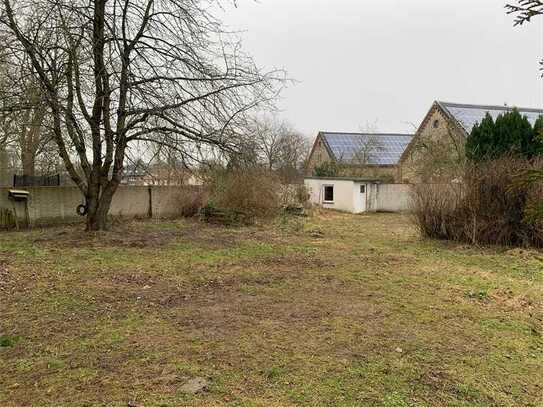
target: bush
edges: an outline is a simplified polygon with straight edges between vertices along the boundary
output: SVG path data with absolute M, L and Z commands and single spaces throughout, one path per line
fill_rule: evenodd
M 309 202 L 310 196 L 309 192 L 306 186 L 302 184 L 297 184 L 295 185 L 281 185 L 279 193 L 280 195 L 280 203 L 283 208 L 294 207 L 303 207 L 305 208 L 309 206 Z
M 221 217 L 227 218 L 229 223 L 238 219 L 243 219 L 243 223 L 259 218 L 271 218 L 278 214 L 281 208 L 280 183 L 277 177 L 268 171 L 257 167 L 245 167 L 228 169 L 216 168 L 208 172 L 205 182 L 210 194 L 207 206 L 207 214 L 203 217 L 209 219 L 214 210 L 222 213 Z
M 313 175 L 319 177 L 334 177 L 339 175 L 340 171 L 340 169 L 336 162 L 332 161 L 326 161 L 316 166 L 315 167 L 313 171 Z
M 200 215 L 201 219 L 206 222 L 211 223 L 229 226 L 244 225 L 250 225 L 254 223 L 255 217 L 245 212 L 233 209 L 216 208 L 212 203 L 208 203 L 207 205 L 201 208 Z
M 0 208 L 0 229 L 5 229 L 14 228 L 16 225 L 16 221 L 15 216 L 12 210 L 8 209 Z
M 540 167 L 540 163 L 508 157 L 503 157 L 497 160 L 468 165 L 461 185 L 419 185 L 414 187 L 413 197 L 415 222 L 423 236 L 433 238 L 454 240 L 474 244 L 492 244 L 543 247 L 543 229 L 541 225 L 530 222 L 525 218 L 526 211 L 532 201 L 541 199 L 541 189 L 530 186 L 516 184 L 515 175 L 535 167 Z
M 181 205 L 180 212 L 181 216 L 188 217 L 192 217 L 198 214 L 203 206 L 204 206 L 207 199 L 206 196 L 206 191 L 203 189 L 198 189 L 194 188 L 193 190 L 188 190 L 184 192 L 181 198 Z
M 448 184 L 421 184 L 414 186 L 412 195 L 414 222 L 418 228 L 422 236 L 439 239 L 450 239 L 453 234 L 451 229 L 454 222 L 453 217 L 458 206 L 460 197 L 460 185 Z
M 305 208 L 309 208 L 311 206 L 310 199 L 310 192 L 308 188 L 304 185 L 297 185 L 295 188 L 294 197 L 295 201 L 300 205 L 301 205 Z

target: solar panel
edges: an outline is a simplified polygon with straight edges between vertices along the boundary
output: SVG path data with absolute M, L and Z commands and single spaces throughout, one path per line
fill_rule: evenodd
M 344 163 L 353 164 L 388 165 L 396 165 L 399 161 L 401 156 L 414 136 L 410 135 L 388 134 L 369 134 L 347 133 L 323 133 L 323 137 L 337 160 Z
M 501 114 L 503 114 L 512 110 L 512 108 L 493 106 L 459 105 L 461 104 L 446 103 L 440 102 L 441 106 L 445 108 L 462 126 L 467 133 L 470 133 L 476 123 L 480 123 L 488 112 L 494 120 Z M 538 117 L 543 115 L 543 110 L 529 109 L 530 110 L 522 109 L 518 109 L 521 115 L 526 116 L 532 125 L 534 124 Z

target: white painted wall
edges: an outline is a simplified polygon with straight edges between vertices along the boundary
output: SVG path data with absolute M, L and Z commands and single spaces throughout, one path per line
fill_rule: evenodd
M 368 188 L 370 184 L 362 182 L 354 182 L 353 197 L 353 203 L 354 213 L 362 213 L 367 211 L 369 194 L 369 188 Z M 362 185 L 364 187 L 364 191 L 362 194 L 361 189 Z
M 311 202 L 324 208 L 334 209 L 354 213 L 359 213 L 367 211 L 388 211 L 392 212 L 407 211 L 411 209 L 411 190 L 412 186 L 408 184 L 382 184 L 357 182 L 348 180 L 335 180 L 306 178 L 305 184 L 309 191 Z M 334 185 L 334 203 L 323 203 L 325 185 Z M 360 197 L 360 184 L 366 184 L 366 192 L 365 197 Z M 362 205 L 361 198 L 365 200 L 365 205 Z
M 377 201 L 378 191 L 379 184 L 373 183 L 368 185 L 368 190 L 367 207 L 367 211 L 371 212 L 378 211 L 378 205 Z
M 310 201 L 314 204 L 321 206 L 325 208 L 351 212 L 355 211 L 353 199 L 354 182 L 349 180 L 308 179 L 304 182 L 310 193 Z M 334 185 L 334 203 L 324 203 L 324 185 Z

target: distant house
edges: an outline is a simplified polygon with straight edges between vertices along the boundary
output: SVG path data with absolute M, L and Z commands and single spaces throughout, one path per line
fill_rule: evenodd
M 314 144 L 308 160 L 307 171 L 307 176 L 318 175 L 319 169 L 326 164 L 333 164 L 338 170 L 337 176 L 372 178 L 384 181 L 395 182 L 399 181 L 399 162 L 403 153 L 414 137 L 410 134 L 387 134 L 319 132 Z
M 465 159 L 465 141 L 476 123 L 480 123 L 488 112 L 495 119 L 501 114 L 512 111 L 513 107 L 463 104 L 435 101 L 426 115 L 415 135 L 391 134 L 344 133 L 320 132 L 315 141 L 308 162 L 308 173 L 305 179 L 305 184 L 310 193 L 310 201 L 322 207 L 356 213 L 379 210 L 392 211 L 406 210 L 410 208 L 410 185 L 398 185 L 400 184 L 461 181 L 462 169 Z M 526 116 L 532 125 L 543 113 L 543 109 L 517 108 L 521 115 Z M 319 171 L 327 163 L 335 174 L 324 174 Z
M 483 105 L 461 104 L 436 101 L 429 110 L 415 135 L 401 156 L 398 179 L 405 183 L 432 182 L 450 181 L 454 176 L 454 166 L 462 161 L 465 155 L 464 146 L 466 138 L 470 133 L 476 123 L 480 123 L 487 112 L 495 119 L 501 114 L 512 111 L 513 107 Z M 526 116 L 533 125 L 539 116 L 543 115 L 543 109 L 517 108 L 522 115 Z
M 136 163 L 128 165 L 125 168 L 122 180 L 122 185 L 149 186 L 162 186 L 185 185 L 202 185 L 203 182 L 196 172 L 180 166 L 175 167 L 164 163 L 158 163 L 147 165 L 141 161 L 137 161 Z

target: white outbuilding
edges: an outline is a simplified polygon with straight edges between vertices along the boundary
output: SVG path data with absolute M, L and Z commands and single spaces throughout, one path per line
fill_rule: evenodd
M 376 196 L 376 190 L 379 180 L 371 179 L 344 177 L 306 177 L 304 182 L 309 192 L 311 203 L 328 209 L 332 209 L 354 213 L 361 213 L 372 210 L 377 206 L 372 201 Z

